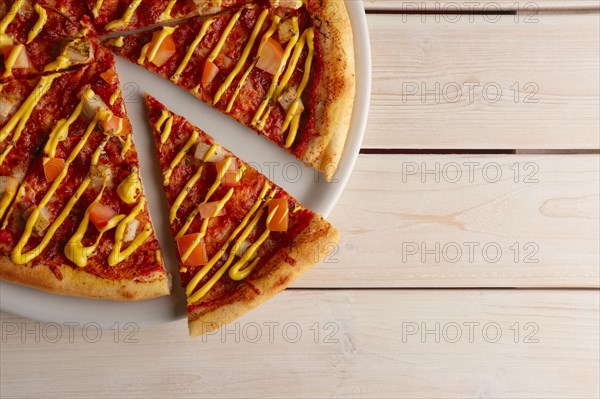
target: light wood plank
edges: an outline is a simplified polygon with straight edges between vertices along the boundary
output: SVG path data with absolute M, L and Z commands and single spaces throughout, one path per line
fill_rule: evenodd
M 241 319 L 226 331 L 218 332 L 203 341 L 188 339 L 184 321 L 141 330 L 131 338 L 138 343 L 125 343 L 123 325 L 116 343 L 113 330 L 105 330 L 97 343 L 86 342 L 96 337 L 95 329 L 88 327 L 85 340 L 81 329 L 74 330 L 72 344 L 68 338 L 68 327 L 63 328 L 61 337 L 55 344 L 56 328 L 2 315 L 3 340 L 0 350 L 0 373 L 3 397 L 70 398 L 91 396 L 160 398 L 173 397 L 437 397 L 502 397 L 585 398 L 598 397 L 599 347 L 599 299 L 597 291 L 482 291 L 478 290 L 366 291 L 317 291 L 287 291 Z M 439 322 L 439 344 L 434 333 L 422 336 L 423 327 L 434 331 Z M 268 323 L 274 323 L 271 343 Z M 469 323 L 473 323 L 473 335 L 469 340 Z M 41 342 L 35 342 L 37 328 Z M 296 343 L 297 330 L 302 334 Z M 496 339 L 498 326 L 502 334 Z M 409 334 L 412 327 L 420 330 Z M 31 331 L 22 339 L 23 331 Z M 316 340 L 314 330 L 320 331 Z
M 483 16 L 455 15 L 454 23 L 438 15 L 369 15 L 373 60 L 373 81 L 372 104 L 364 147 L 371 148 L 530 149 L 600 149 L 599 78 L 600 41 L 599 37 L 600 19 L 597 13 L 585 14 L 544 14 L 536 16 L 537 23 L 515 22 L 514 16 L 504 15 L 495 23 Z M 499 87 L 502 94 L 495 103 Z
M 502 156 L 414 155 L 361 155 L 350 182 L 329 219 L 341 230 L 342 240 L 336 252 L 300 279 L 295 286 L 300 287 L 599 287 L 600 281 L 599 166 L 599 155 L 506 155 Z
M 497 12 L 502 11 L 517 11 L 534 12 L 564 10 L 599 10 L 600 4 L 594 0 L 549 0 L 523 1 L 519 2 L 511 0 L 456 1 L 454 0 L 420 0 L 416 1 L 396 0 L 363 0 L 365 9 L 372 12 L 385 11 L 410 12 L 426 11 L 449 12 L 464 11 L 462 12 L 475 11 Z

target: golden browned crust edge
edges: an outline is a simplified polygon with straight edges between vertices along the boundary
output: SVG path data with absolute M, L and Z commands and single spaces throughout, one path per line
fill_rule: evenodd
M 242 290 L 242 295 L 236 295 L 239 299 L 224 305 L 218 305 L 208 309 L 202 308 L 188 314 L 188 324 L 190 336 L 195 337 L 217 329 L 223 325 L 238 318 L 283 290 L 304 273 L 325 257 L 339 240 L 339 232 L 330 224 L 319 216 L 315 216 L 305 230 L 297 236 L 289 247 L 280 248 L 274 256 L 260 270 L 261 277 L 253 280 L 249 277 L 251 285 L 244 281 L 238 288 L 236 294 L 240 294 L 239 290 Z M 285 260 L 291 258 L 295 260 L 296 264 L 292 265 Z M 289 248 L 294 248 L 293 252 Z
M 324 69 L 317 93 L 317 127 L 319 135 L 309 142 L 306 150 L 300 159 L 324 174 L 326 181 L 330 181 L 337 170 L 344 147 L 350 126 L 356 87 L 353 34 L 349 16 L 343 0 L 308 0 L 307 7 L 312 16 L 315 27 L 318 32 L 319 39 L 323 54 Z
M 118 301 L 135 301 L 154 298 L 165 295 L 169 295 L 171 282 L 168 274 L 164 271 L 158 272 L 142 280 L 122 280 L 116 281 L 104 279 L 89 273 L 82 269 L 76 269 L 67 265 L 62 265 L 58 267 L 63 277 L 62 281 L 56 277 L 49 267 L 42 265 L 32 267 L 28 265 L 16 265 L 7 256 L 0 256 L 0 280 L 7 281 L 61 295 L 98 299 L 104 299 Z

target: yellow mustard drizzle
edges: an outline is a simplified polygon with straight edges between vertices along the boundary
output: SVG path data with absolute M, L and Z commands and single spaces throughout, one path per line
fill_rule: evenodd
M 268 226 L 255 243 L 251 244 L 237 262 L 233 265 L 229 271 L 229 276 L 234 280 L 238 281 L 244 279 L 251 273 L 258 263 L 258 258 L 248 267 L 244 268 L 248 261 L 252 260 L 255 256 L 258 249 L 267 239 L 271 232 Z M 277 212 L 278 206 L 276 206 L 270 213 L 269 211 L 266 221 L 266 225 L 269 225 Z M 283 218 L 287 217 L 288 211 L 286 211 L 282 217 Z M 242 243 L 247 237 L 247 236 L 243 238 Z
M 132 144 L 132 137 L 130 133 L 125 139 L 124 139 L 118 136 L 117 136 L 122 144 L 121 157 L 124 157 L 130 149 Z
M 213 194 L 220 185 L 223 177 L 230 165 L 232 158 L 227 158 L 219 167 L 217 170 L 217 175 L 215 180 L 213 184 L 210 188 L 205 197 L 203 203 L 207 203 Z M 193 221 L 199 212 L 198 206 L 187 216 L 186 222 L 179 231 L 175 237 L 176 240 L 180 238 L 186 234 Z
M 269 114 L 267 112 L 261 120 L 263 114 L 273 98 L 278 86 L 278 82 L 280 77 L 283 72 L 291 53 L 299 38 L 299 32 L 298 19 L 295 17 L 291 19 L 294 29 L 294 34 L 287 44 L 279 66 L 277 71 L 273 77 L 271 85 L 268 90 L 266 98 L 262 102 L 251 122 L 252 125 L 261 129 L 264 127 L 267 118 Z
M 161 116 L 155 124 L 154 126 L 156 129 L 157 130 L 161 130 L 162 126 L 166 120 L 170 115 L 169 111 L 165 110 L 162 110 Z
M 85 145 L 89 137 L 99 121 L 99 117 L 97 114 L 94 119 L 89 124 L 84 134 L 65 162 L 63 169 L 53 182 L 51 186 L 39 203 L 31 213 L 26 223 L 24 231 L 20 239 L 11 253 L 11 259 L 16 264 L 25 264 L 41 254 L 48 244 L 56 231 L 68 216 L 74 206 L 91 181 L 91 179 L 88 175 L 82 182 L 63 210 L 56 219 L 49 227 L 41 242 L 37 246 L 26 253 L 22 253 L 32 233 L 33 227 L 37 221 L 42 208 L 49 202 L 61 183 L 67 175 L 69 167 Z M 101 145 L 95 152 L 101 151 Z
M 238 83 L 235 91 L 227 106 L 226 111 L 228 113 L 230 112 L 238 96 L 240 91 L 244 84 L 247 78 L 255 66 L 257 61 L 256 58 L 253 63 L 249 66 L 243 75 Z M 275 16 L 270 27 L 267 31 L 263 36 L 259 45 L 258 49 L 257 54 L 261 53 L 262 49 L 269 38 L 273 35 L 277 28 L 280 20 L 279 16 Z
M 314 55 L 314 32 L 313 28 L 309 28 L 304 33 L 300 42 L 303 45 L 298 45 L 297 49 L 294 53 L 294 70 L 304 46 L 304 42 L 308 43 L 308 47 L 309 51 L 305 63 L 303 78 L 297 91 L 296 99 L 290 106 L 287 112 L 282 128 L 282 132 L 284 132 L 290 127 L 290 130 L 286 139 L 285 147 L 288 148 L 293 144 L 298 130 L 301 113 L 297 111 L 300 104 L 299 100 L 303 92 L 307 86 L 310 75 L 311 68 Z M 282 87 L 287 84 L 292 72 L 289 72 L 287 80 L 282 80 Z
M 145 197 L 141 197 L 138 203 L 132 210 L 118 225 L 115 235 L 115 242 L 112 250 L 108 258 L 108 262 L 109 266 L 114 266 L 123 261 L 139 248 L 143 243 L 152 233 L 152 226 L 148 223 L 146 223 L 143 229 L 134 239 L 124 251 L 121 251 L 124 235 L 128 224 L 135 219 L 138 214 L 143 210 L 146 202 Z
M 67 51 L 68 45 L 67 45 L 64 50 L 62 54 L 61 54 L 53 61 L 47 64 L 44 68 L 44 72 L 51 71 L 57 71 L 69 67 L 71 63 L 71 61 L 67 55 L 66 53 Z
M 205 266 L 195 274 L 186 287 L 186 295 L 188 298 L 188 304 L 191 304 L 202 298 L 214 285 L 221 277 L 225 272 L 233 260 L 239 246 L 243 240 L 236 240 L 237 236 L 243 231 L 242 236 L 247 236 L 257 224 L 264 211 L 263 201 L 270 188 L 270 184 L 266 181 L 264 186 L 255 202 L 243 219 L 239 226 L 233 231 L 224 244 Z M 222 257 L 226 252 L 228 247 L 235 239 L 236 241 L 230 251 L 229 256 L 224 264 L 210 280 L 194 293 L 197 286 L 202 279 Z M 272 198 L 277 190 L 275 189 L 269 194 L 268 198 Z
M 139 58 L 137 62 L 141 65 L 145 63 L 146 58 L 148 62 L 152 62 L 156 56 L 159 49 L 165 39 L 172 34 L 178 27 L 164 26 L 156 39 L 148 43 L 143 47 Z
M 47 92 L 50 88 L 55 78 L 61 74 L 53 74 L 41 78 L 33 91 L 23 103 L 17 111 L 0 131 L 0 141 L 4 141 L 12 131 L 13 135 L 8 147 L 0 154 L 0 164 L 3 163 L 6 157 L 20 137 L 35 107 L 40 100 Z
M 198 138 L 199 134 L 197 130 L 194 130 L 188 140 L 184 146 L 176 155 L 173 159 L 168 168 L 163 175 L 163 180 L 164 186 L 168 186 L 170 183 L 170 178 L 174 170 L 179 163 L 187 152 L 196 142 Z
M 248 8 L 255 7 L 254 5 L 246 5 L 233 15 L 214 48 L 213 49 L 208 58 L 208 61 L 212 62 L 216 59 L 223 47 L 228 37 L 239 18 L 244 9 Z M 197 94 L 199 91 L 200 85 L 199 83 L 192 91 Z
M 105 0 L 96 0 L 96 2 L 93 8 L 92 9 L 92 13 L 95 18 L 97 18 L 99 15 L 99 11 L 103 4 L 103 1 Z
M 177 1 L 178 0 L 170 0 L 165 9 L 161 14 L 159 17 L 158 21 L 160 22 L 172 19 L 171 13 L 173 8 Z
M 140 179 L 138 175 L 137 171 L 134 171 L 120 183 L 117 188 L 117 193 L 121 200 L 127 204 L 134 204 L 142 192 L 142 188 Z
M 10 35 L 4 33 L 0 33 L 0 47 L 8 46 L 13 44 L 13 41 Z
M 16 0 L 12 5 L 10 9 L 0 22 L 0 33 L 6 33 L 6 30 L 17 14 L 18 12 L 21 8 L 24 2 L 24 0 Z
M 106 23 L 105 30 L 112 30 L 118 28 L 123 28 L 127 26 L 131 20 L 134 13 L 139 6 L 142 0 L 133 0 L 131 4 L 129 4 L 122 17 L 107 24 Z
M 222 96 L 229 87 L 237 75 L 240 73 L 248 58 L 260 31 L 269 12 L 268 9 L 264 9 L 260 15 L 255 25 L 248 41 L 239 59 L 231 73 L 227 77 L 216 93 L 213 102 L 214 104 L 218 103 Z
M 63 119 L 59 120 L 51 132 L 44 148 L 44 153 L 51 158 L 55 157 L 56 150 L 59 142 L 65 139 L 68 133 L 70 127 L 80 115 L 82 111 L 84 101 L 94 95 L 91 90 L 85 90 L 80 101 L 72 113 L 67 120 Z
M 33 41 L 41 31 L 43 27 L 47 21 L 47 12 L 43 7 L 36 3 L 34 6 L 34 10 L 38 13 L 38 18 L 36 22 L 28 34 L 27 44 Z
M 170 221 L 171 223 L 175 220 L 177 212 L 191 189 L 201 177 L 203 169 L 203 165 L 201 165 L 196 172 L 188 181 L 184 187 L 180 192 L 177 197 L 170 209 Z M 219 145 L 217 143 L 213 143 L 203 158 L 203 162 L 208 162 L 215 152 Z M 241 174 L 240 176 L 235 178 L 241 178 Z
M 80 267 L 85 267 L 87 264 L 87 260 L 93 255 L 105 232 L 115 227 L 126 215 L 116 215 L 108 221 L 107 225 L 100 231 L 97 238 L 93 244 L 87 247 L 82 244 L 82 241 L 87 230 L 89 222 L 89 216 L 93 208 L 99 203 L 104 191 L 106 181 L 105 181 L 99 193 L 93 202 L 87 208 L 83 218 L 78 227 L 74 235 L 70 238 L 65 247 L 64 252 L 65 256 L 75 264 Z
M 198 235 L 190 245 L 187 249 L 185 253 L 181 255 L 181 259 L 182 263 L 185 263 L 191 254 L 202 239 L 206 234 L 206 233 L 210 219 L 217 216 L 234 193 L 234 188 L 230 188 L 223 198 L 218 201 L 212 214 L 208 217 L 203 220 L 200 231 Z
M 8 190 L 5 192 L 0 200 L 0 221 L 4 217 L 5 211 L 6 211 L 6 215 L 0 229 L 4 229 L 7 227 L 8 221 L 15 208 L 16 204 L 23 195 L 24 193 L 24 186 L 21 184 L 17 190 L 16 195 Z M 6 210 L 14 196 L 14 200 L 10 206 L 7 212 Z
M 161 144 L 165 144 L 167 141 L 171 133 L 172 129 L 173 120 L 173 116 L 170 116 L 166 121 L 164 128 L 161 134 Z
M 187 66 L 195 50 L 206 34 L 209 28 L 212 24 L 214 20 L 212 18 L 208 18 L 203 24 L 199 32 L 194 40 L 190 45 L 184 58 L 179 66 L 175 72 L 170 79 L 170 80 L 176 83 Z
M 3 74 L 3 77 L 7 77 L 11 75 L 12 73 L 12 69 L 17 59 L 21 52 L 22 51 L 26 51 L 24 46 L 23 44 L 19 44 L 15 46 L 14 46 L 11 51 L 9 55 L 5 61 L 5 70 Z
M 120 88 L 117 88 L 112 94 L 110 98 L 109 99 L 109 105 L 114 105 L 114 104 L 118 98 L 120 94 Z
M 198 168 L 195 174 L 191 177 L 183 188 L 178 195 L 176 199 L 170 209 L 169 217 L 169 221 L 172 223 L 176 218 L 177 212 L 191 189 L 200 178 L 202 174 L 203 169 L 203 165 Z
M 110 45 L 118 48 L 123 47 L 124 43 L 124 36 L 119 36 L 119 37 L 108 40 L 107 43 Z

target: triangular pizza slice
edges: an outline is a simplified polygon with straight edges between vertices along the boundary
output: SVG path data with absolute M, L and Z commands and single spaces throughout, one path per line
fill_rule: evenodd
M 0 220 L 0 279 L 66 295 L 117 300 L 140 300 L 169 294 L 170 283 L 154 233 L 140 179 L 138 157 L 132 142 L 131 128 L 119 90 L 119 83 L 114 67 L 114 54 L 99 48 L 95 62 L 78 73 L 68 72 L 42 77 L 51 80 L 46 94 L 18 100 L 7 123 L 1 126 L 3 154 L 8 154 L 2 161 L 2 180 L 11 184 L 0 187 L 3 202 L 7 199 Z M 10 155 L 28 153 L 41 155 L 33 161 L 24 175 L 15 179 L 15 171 L 10 167 L 20 162 Z M 14 137 L 24 125 L 20 138 Z
M 116 53 L 172 81 L 205 102 L 259 133 L 312 167 L 321 171 L 329 181 L 337 169 L 349 128 L 355 91 L 354 60 L 352 33 L 347 11 L 342 0 L 266 1 L 257 2 L 207 18 L 193 18 L 177 25 L 160 27 L 152 30 L 108 40 Z
M 171 112 L 155 99 L 147 95 L 146 99 L 168 202 L 171 231 L 177 246 L 181 279 L 186 291 L 188 303 L 187 310 L 190 334 L 196 336 L 215 329 L 247 312 L 287 287 L 298 277 L 326 256 L 335 246 L 339 238 L 337 230 L 321 217 L 301 205 L 290 195 L 183 118 Z

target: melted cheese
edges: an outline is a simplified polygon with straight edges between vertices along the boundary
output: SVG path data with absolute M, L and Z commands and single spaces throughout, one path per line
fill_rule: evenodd
M 284 70 L 291 53 L 299 39 L 299 32 L 298 19 L 295 17 L 291 19 L 294 29 L 294 34 L 287 44 L 279 66 L 277 71 L 273 77 L 271 85 L 268 90 L 266 98 L 262 102 L 251 122 L 252 125 L 260 129 L 264 128 L 268 114 L 267 114 L 261 119 L 267 107 L 273 98 L 277 90 L 279 79 Z
M 173 159 L 168 168 L 163 175 L 163 180 L 164 186 L 168 186 L 170 183 L 170 178 L 175 168 L 183 158 L 187 152 L 196 142 L 198 138 L 199 134 L 197 130 L 193 130 L 192 134 L 184 146 L 176 155 Z
M 123 15 L 120 19 L 112 21 L 105 26 L 105 30 L 111 30 L 123 28 L 127 27 L 131 20 L 133 15 L 140 4 L 142 0 L 133 0 L 131 4 L 128 6 Z
M 248 235 L 257 224 L 264 211 L 264 207 L 260 207 L 264 205 L 264 199 L 270 188 L 270 184 L 266 181 L 257 199 L 240 224 L 231 234 L 225 243 L 203 268 L 195 274 L 186 287 L 186 294 L 188 298 L 188 304 L 192 304 L 202 298 L 214 285 L 226 271 L 233 260 L 239 246 L 238 242 L 242 242 L 241 238 Z M 243 234 L 237 240 L 231 249 L 228 258 L 224 264 L 211 279 L 202 286 L 200 290 L 194 292 L 197 286 L 202 279 L 223 256 L 226 253 L 229 246 L 237 238 L 239 233 Z M 268 198 L 272 198 L 277 189 L 271 191 Z
M 38 18 L 36 22 L 28 34 L 27 44 L 33 41 L 42 30 L 44 26 L 48 19 L 46 10 L 38 4 L 34 4 L 34 9 L 38 14 Z
M 12 138 L 9 144 L 0 155 L 0 164 L 2 164 L 6 157 L 20 137 L 35 107 L 40 100 L 49 90 L 54 80 L 61 75 L 57 74 L 41 77 L 36 87 L 16 112 L 7 123 L 0 131 L 0 141 L 4 141 L 12 132 Z
M 208 18 L 203 24 L 199 32 L 194 40 L 190 45 L 184 58 L 179 66 L 175 72 L 170 79 L 170 80 L 176 83 L 187 66 L 195 50 L 206 34 L 209 28 L 212 24 L 214 20 L 212 18 Z
M 218 103 L 222 96 L 229 87 L 237 75 L 239 74 L 246 63 L 252 49 L 260 31 L 268 14 L 268 9 L 265 9 L 260 15 L 255 25 L 248 41 L 239 59 L 231 73 L 227 77 L 216 93 L 213 102 L 214 104 Z
M 22 7 L 25 1 L 23 0 L 16 0 L 12 5 L 10 9 L 4 16 L 0 22 L 0 33 L 5 33 L 8 27 L 18 13 Z
M 127 204 L 134 204 L 142 192 L 142 188 L 140 179 L 138 175 L 137 171 L 133 171 L 132 173 L 121 182 L 117 188 L 117 193 L 123 202 Z
M 3 77 L 7 77 L 11 75 L 12 73 L 12 69 L 15 63 L 21 52 L 22 51 L 26 51 L 24 46 L 23 44 L 19 44 L 15 46 L 14 46 L 11 51 L 9 55 L 5 61 L 5 70 L 3 74 Z
M 115 233 L 115 242 L 112 250 L 108 258 L 108 262 L 109 266 L 114 266 L 121 262 L 135 252 L 152 233 L 152 226 L 148 223 L 146 223 L 143 229 L 133 240 L 125 250 L 121 251 L 124 235 L 128 224 L 136 218 L 136 217 L 144 208 L 146 199 L 143 196 L 132 210 L 119 224 Z

